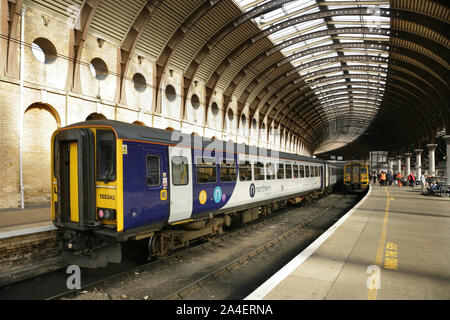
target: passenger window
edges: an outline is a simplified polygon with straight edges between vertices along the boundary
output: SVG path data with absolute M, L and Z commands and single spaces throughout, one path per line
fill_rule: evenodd
M 300 178 L 304 178 L 305 176 L 305 169 L 303 165 L 301 165 L 299 166 L 300 170 L 300 174 L 299 176 Z
M 198 157 L 200 158 L 197 158 L 196 170 L 197 176 L 197 183 L 215 183 L 217 180 L 217 172 L 216 162 L 214 158 L 204 158 Z
M 315 167 L 315 176 L 318 177 L 320 176 L 320 174 L 319 171 L 320 173 L 319 167 Z
M 298 178 L 298 165 L 293 165 L 293 178 Z
M 310 166 L 310 177 L 314 177 L 315 175 L 314 167 L 315 168 L 314 166 Z
M 286 179 L 291 179 L 292 177 L 292 165 L 290 164 L 286 164 Z
M 305 166 L 305 177 L 308 177 L 306 178 L 310 177 L 309 168 L 309 166 Z
M 171 158 L 172 172 L 172 181 L 173 185 L 177 186 L 182 185 L 187 185 L 188 183 L 189 176 L 188 167 L 188 160 L 186 157 L 180 156 L 174 156 Z
M 272 163 L 267 163 L 266 166 L 266 179 L 269 180 L 274 180 L 275 178 L 275 165 Z
M 236 181 L 236 164 L 234 159 L 222 159 L 220 169 L 220 178 L 222 182 L 225 182 Z
M 248 161 L 244 161 L 246 162 L 239 162 L 239 177 L 240 181 L 251 181 L 252 179 L 252 174 L 251 163 Z
M 279 165 L 278 163 L 277 178 L 278 179 L 284 179 L 285 177 L 284 168 L 284 164 L 280 163 Z
M 105 183 L 116 180 L 116 138 L 114 132 L 107 130 L 99 130 L 98 128 L 97 133 L 97 181 L 104 181 Z
M 255 164 L 254 162 L 254 171 L 253 176 L 254 174 L 254 180 L 264 180 L 264 175 L 265 177 L 264 170 L 264 164 L 260 162 L 256 162 Z
M 148 157 L 147 155 L 146 168 L 146 172 L 147 186 L 159 186 L 160 184 L 160 160 L 159 156 L 153 155 L 149 155 Z

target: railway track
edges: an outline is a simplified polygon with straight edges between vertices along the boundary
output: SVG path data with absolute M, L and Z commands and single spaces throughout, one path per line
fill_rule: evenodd
M 257 248 L 250 251 L 235 259 L 229 263 L 192 282 L 186 286 L 166 296 L 161 300 L 171 300 L 186 299 L 193 293 L 205 287 L 210 282 L 227 272 L 230 272 L 239 267 L 255 256 L 272 247 L 282 241 L 289 238 L 294 234 L 301 231 L 307 226 L 325 215 L 331 208 L 331 206 L 318 214 L 311 217 L 291 229 L 263 244 Z
M 69 290 L 65 286 L 68 275 L 62 270 L 53 272 L 50 276 L 46 275 L 21 281 L 20 284 L 11 284 L 9 287 L 16 285 L 19 292 L 23 288 L 27 288 L 27 299 L 46 299 L 50 300 L 61 299 L 69 299 L 74 298 L 80 294 L 92 289 L 95 291 L 98 287 L 102 287 L 107 282 L 123 279 L 134 273 L 141 273 L 154 267 L 159 264 L 169 263 L 173 259 L 180 259 L 211 246 L 216 245 L 241 234 L 260 229 L 267 225 L 270 225 L 286 216 L 290 211 L 295 210 L 291 207 L 285 207 L 274 212 L 271 216 L 242 227 L 215 237 L 206 242 L 191 246 L 174 252 L 168 256 L 154 261 L 142 263 L 138 262 L 128 262 L 124 265 L 111 265 L 111 268 L 95 270 L 83 270 L 82 288 Z M 289 237 L 326 214 L 333 207 L 329 207 L 319 213 L 309 217 L 299 224 L 261 246 L 248 252 L 237 259 L 192 282 L 188 285 L 164 297 L 164 299 L 181 299 L 187 297 L 189 293 L 195 292 L 205 284 L 221 274 L 231 270 L 280 241 Z M 25 298 L 15 296 L 6 290 L 6 299 Z M 37 286 L 40 293 L 35 295 L 29 290 Z M 59 288 L 55 288 L 55 283 L 60 283 Z M 336 203 L 339 203 L 344 196 L 341 196 Z M 2 288 L 0 288 L 0 300 L 2 297 Z M 51 288 L 42 290 L 44 286 Z M 108 273 L 104 272 L 108 269 Z

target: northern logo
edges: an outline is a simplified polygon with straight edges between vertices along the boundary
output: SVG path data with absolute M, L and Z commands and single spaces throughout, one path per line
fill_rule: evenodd
M 254 184 L 253 183 L 250 185 L 249 192 L 250 197 L 254 198 L 252 197 L 254 197 L 256 192 L 256 188 Z

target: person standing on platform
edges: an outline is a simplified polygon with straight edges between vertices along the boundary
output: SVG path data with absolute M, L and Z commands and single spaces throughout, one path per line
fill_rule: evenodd
M 388 182 L 390 187 L 391 184 L 392 186 L 392 176 L 391 172 L 388 171 L 386 174 L 386 186 Z
M 408 177 L 409 183 L 411 188 L 414 188 L 415 184 L 415 179 L 416 181 L 414 174 L 411 172 Z
M 420 178 L 421 188 L 421 192 L 424 193 L 425 193 L 426 189 L 426 178 L 425 173 L 422 173 L 421 177 Z
M 386 186 L 386 174 L 383 170 L 380 175 L 380 185 L 382 186 Z
M 403 176 L 402 176 L 401 172 L 399 172 L 396 177 L 398 181 L 398 186 L 401 187 L 402 187 L 402 180 Z

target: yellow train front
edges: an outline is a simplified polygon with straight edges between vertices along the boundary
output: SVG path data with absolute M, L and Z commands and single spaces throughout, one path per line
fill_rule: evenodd
M 366 163 L 359 161 L 351 161 L 344 164 L 344 185 L 347 192 L 364 192 L 367 188 L 369 183 L 368 166 Z
M 81 126 L 71 126 L 57 130 L 53 135 L 52 140 L 52 203 L 51 208 L 52 220 L 55 226 L 64 231 L 62 243 L 63 257 L 68 263 L 96 267 L 103 267 L 109 262 L 121 262 L 121 248 L 113 237 L 123 228 L 122 215 L 123 208 L 122 197 L 122 179 L 119 157 L 121 157 L 121 141 L 116 138 L 116 134 L 113 128 L 105 126 Z

